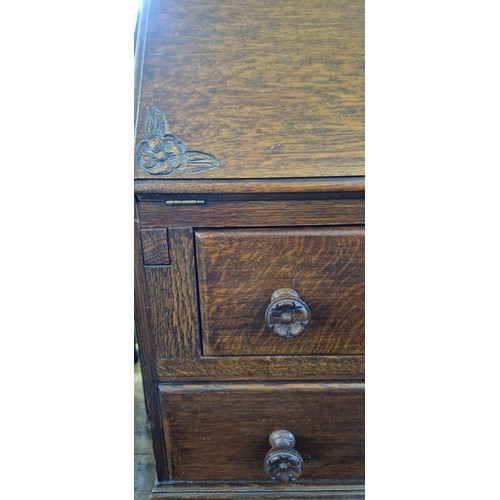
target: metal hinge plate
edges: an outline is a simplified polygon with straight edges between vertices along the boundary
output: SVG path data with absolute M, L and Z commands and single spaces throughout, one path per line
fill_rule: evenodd
M 204 205 L 206 202 L 203 200 L 166 200 L 165 202 L 167 206 L 187 205 Z

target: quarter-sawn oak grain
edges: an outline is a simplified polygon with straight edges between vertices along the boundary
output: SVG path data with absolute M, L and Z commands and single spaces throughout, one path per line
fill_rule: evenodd
M 274 229 L 197 231 L 196 235 L 203 350 L 205 355 L 229 355 L 360 354 L 364 353 L 364 230 L 356 228 L 326 228 L 302 229 Z M 311 311 L 311 322 L 304 333 L 293 339 L 286 339 L 270 332 L 266 325 L 265 314 L 273 293 L 280 288 L 295 289 Z
M 168 238 L 166 229 L 144 229 L 140 231 L 144 264 L 147 265 L 166 265 L 170 264 L 170 258 L 168 246 Z
M 362 480 L 364 475 L 364 384 L 308 383 L 276 383 L 240 384 L 214 384 L 160 385 L 160 396 L 166 440 L 171 446 L 173 477 L 177 480 L 263 480 L 267 477 L 263 467 L 264 457 L 270 448 L 268 437 L 274 430 L 286 428 L 296 436 L 295 448 L 304 459 L 303 480 L 314 479 Z
M 144 384 L 146 405 L 148 412 L 153 442 L 153 449 L 155 457 L 158 481 L 169 479 L 167 468 L 165 444 L 162 435 L 158 394 L 156 389 L 155 368 L 153 361 L 155 357 L 155 346 L 151 334 L 151 327 L 148 300 L 140 235 L 140 229 L 137 209 L 135 206 L 134 235 L 134 313 L 137 338 L 140 348 L 140 355 L 144 361 L 141 366 Z
M 167 268 L 147 268 L 146 273 L 153 335 L 155 340 L 156 354 L 159 358 L 168 357 L 182 358 L 195 356 L 199 351 L 199 329 L 195 275 L 195 268 L 193 246 L 193 232 L 189 227 L 169 230 L 171 249 L 171 266 Z

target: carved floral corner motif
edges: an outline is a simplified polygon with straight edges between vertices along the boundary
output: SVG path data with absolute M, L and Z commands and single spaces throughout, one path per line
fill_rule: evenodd
M 144 140 L 138 143 L 136 149 L 136 161 L 138 165 L 151 175 L 171 176 L 176 170 L 189 174 L 194 174 L 221 167 L 221 163 L 212 155 L 200 151 L 186 150 L 186 145 L 173 134 L 168 133 L 168 124 L 165 114 L 160 109 L 153 106 L 148 106 L 144 126 Z

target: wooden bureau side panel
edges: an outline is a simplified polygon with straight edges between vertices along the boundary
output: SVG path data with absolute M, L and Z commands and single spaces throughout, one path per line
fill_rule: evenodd
M 364 231 L 360 228 L 303 228 L 299 229 L 230 230 L 198 231 L 196 237 L 204 355 L 245 355 L 364 354 Z M 282 288 L 295 289 L 311 310 L 311 321 L 305 332 L 293 339 L 287 339 L 273 333 L 266 326 L 265 313 L 273 292 Z
M 171 447 L 173 478 L 179 480 L 267 480 L 263 465 L 265 455 L 270 448 L 268 437 L 271 432 L 278 429 L 287 429 L 296 436 L 296 448 L 304 460 L 303 480 L 314 479 L 364 480 L 364 384 L 308 383 L 280 383 L 240 384 L 215 384 L 160 385 L 160 396 L 166 441 Z
M 151 313 L 152 333 L 155 339 L 157 358 L 165 358 L 174 357 L 179 358 L 192 357 L 199 353 L 199 328 L 193 242 L 193 231 L 189 228 L 180 228 L 169 231 L 171 250 L 171 267 L 146 267 L 146 272 L 149 302 Z
M 165 446 L 163 440 L 162 424 L 160 414 L 160 407 L 155 376 L 154 359 L 156 355 L 154 343 L 151 338 L 151 320 L 149 306 L 147 298 L 147 281 L 145 275 L 137 211 L 135 206 L 134 237 L 134 303 L 135 329 L 140 351 L 142 372 L 145 394 L 145 398 L 149 419 L 156 465 L 157 476 L 160 481 L 169 479 Z
M 275 226 L 322 225 L 364 224 L 364 200 L 281 200 L 277 201 L 209 202 L 205 205 L 185 206 L 166 206 L 165 203 L 145 202 L 137 204 L 142 228 L 149 228 L 166 227 L 170 228 L 191 226 L 196 227 L 238 227 Z M 196 199 L 202 199 L 201 195 L 196 197 Z

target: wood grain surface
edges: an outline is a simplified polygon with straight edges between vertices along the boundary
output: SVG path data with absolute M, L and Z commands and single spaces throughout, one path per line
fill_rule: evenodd
M 149 229 L 140 231 L 144 264 L 147 265 L 166 265 L 170 264 L 170 258 L 168 244 L 168 237 L 167 230 L 162 228 L 163 229 Z
M 169 232 L 170 237 L 172 261 L 170 267 L 160 268 L 146 268 L 146 275 L 148 294 L 148 302 L 150 306 L 152 333 L 156 348 L 156 357 L 171 357 L 182 358 L 195 356 L 199 351 L 199 328 L 195 274 L 195 266 L 193 246 L 193 231 L 189 228 L 173 229 Z
M 155 363 L 157 379 L 161 381 L 175 381 L 234 380 L 238 381 L 271 379 L 286 380 L 363 380 L 365 375 L 365 363 L 364 356 L 358 355 L 352 355 L 324 356 L 320 355 L 310 356 L 240 356 L 200 357 L 176 359 L 172 358 L 157 358 Z
M 364 224 L 365 216 L 364 200 L 311 200 L 239 201 L 218 201 L 208 202 L 204 205 L 188 206 L 168 206 L 160 202 L 146 202 L 138 203 L 139 214 L 142 228 L 174 227 L 241 227 L 274 226 L 328 225 Z
M 144 384 L 146 406 L 148 410 L 151 433 L 156 464 L 157 479 L 162 480 L 169 479 L 166 457 L 165 445 L 163 439 L 162 426 L 161 422 L 154 361 L 155 357 L 155 347 L 154 340 L 151 334 L 151 321 L 145 275 L 145 271 L 142 252 L 137 206 L 135 206 L 134 235 L 134 314 L 137 339 L 140 347 L 140 355 L 144 362 L 141 366 Z
M 309 354 L 364 354 L 364 231 L 359 228 L 346 228 L 341 228 L 196 231 L 196 237 L 203 347 L 204 355 L 239 355 L 274 354 L 278 355 Z M 273 293 L 280 288 L 295 289 L 311 311 L 311 321 L 305 332 L 293 339 L 286 339 L 270 332 L 265 323 L 265 312 Z
M 364 476 L 364 384 L 312 383 L 277 383 L 243 384 L 230 383 L 226 384 L 199 384 L 161 385 L 159 389 L 166 443 L 170 443 L 174 479 L 181 480 L 254 480 L 267 479 L 263 466 L 263 459 L 270 448 L 268 437 L 275 429 L 287 429 L 296 436 L 296 448 L 302 456 L 304 463 L 303 479 L 335 479 L 362 480 Z
M 196 174 L 196 178 L 255 178 L 355 176 L 364 174 L 364 2 L 360 0 L 310 0 L 306 5 L 298 0 L 246 0 L 221 0 L 216 2 L 209 0 L 157 0 L 151 2 L 145 42 L 137 132 L 137 141 L 143 140 L 142 127 L 148 104 L 163 109 L 168 119 L 169 131 L 185 143 L 188 149 L 210 153 L 221 162 L 222 167 Z M 151 177 L 145 170 L 136 167 L 136 178 Z M 176 171 L 172 178 L 188 178 L 194 176 Z

